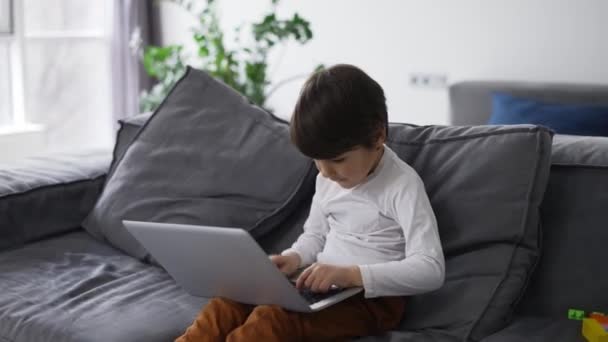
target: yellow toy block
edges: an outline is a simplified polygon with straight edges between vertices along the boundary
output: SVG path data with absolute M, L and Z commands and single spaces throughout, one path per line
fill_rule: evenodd
M 590 318 L 584 318 L 582 326 L 582 335 L 586 338 L 588 342 L 608 342 L 608 333 L 600 323 L 594 319 Z

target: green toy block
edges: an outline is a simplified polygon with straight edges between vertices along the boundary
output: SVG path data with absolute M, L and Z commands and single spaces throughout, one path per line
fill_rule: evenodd
M 581 310 L 571 309 L 569 309 L 568 312 L 568 318 L 574 320 L 583 320 L 585 317 L 585 312 Z

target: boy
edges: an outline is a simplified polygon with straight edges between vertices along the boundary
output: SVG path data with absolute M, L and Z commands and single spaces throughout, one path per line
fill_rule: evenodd
M 303 86 L 292 117 L 290 128 L 292 141 L 302 153 L 313 159 L 319 171 L 309 217 L 304 225 L 304 231 L 291 248 L 269 258 L 286 275 L 293 274 L 298 268 L 308 266 L 297 278 L 296 287 L 321 292 L 327 292 L 332 285 L 342 287 L 363 286 L 364 292 L 317 312 L 311 313 L 291 312 L 275 305 L 250 306 L 221 298 L 212 299 L 185 333 L 176 341 L 278 341 L 342 339 L 375 334 L 397 327 L 404 310 L 404 297 L 438 289 L 444 282 L 444 260 L 435 218 L 422 182 L 417 173 L 384 144 L 388 130 L 386 102 L 382 87 L 361 70 L 351 65 L 337 65 L 313 74 Z

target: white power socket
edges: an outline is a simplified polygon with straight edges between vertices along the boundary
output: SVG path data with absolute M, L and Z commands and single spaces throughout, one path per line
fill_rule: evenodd
M 446 88 L 448 80 L 446 74 L 432 73 L 409 73 L 409 82 L 410 86 L 414 87 L 427 88 Z

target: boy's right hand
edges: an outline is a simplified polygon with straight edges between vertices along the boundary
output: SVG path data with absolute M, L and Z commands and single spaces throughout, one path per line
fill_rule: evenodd
M 294 273 L 298 269 L 301 260 L 299 255 L 296 253 L 289 253 L 285 255 L 270 255 L 270 259 L 273 264 L 277 266 L 281 272 L 288 276 Z

